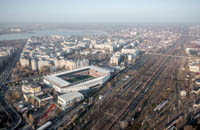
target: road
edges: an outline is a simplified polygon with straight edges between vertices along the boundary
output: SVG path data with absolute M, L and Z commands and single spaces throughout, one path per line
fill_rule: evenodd
M 15 130 L 19 126 L 22 121 L 22 119 L 20 115 L 15 111 L 17 110 L 14 110 L 12 106 L 7 103 L 5 98 L 4 97 L 4 92 L 8 89 L 6 85 L 2 85 L 10 78 L 10 76 L 12 72 L 13 67 L 14 67 L 19 59 L 19 57 L 21 52 L 19 49 L 16 55 L 13 60 L 12 59 L 10 63 L 6 68 L 3 72 L 2 72 L 0 76 L 1 78 L 0 87 L 1 85 L 0 101 L 3 107 L 5 108 L 6 112 L 8 115 L 12 120 L 12 121 L 11 125 L 4 129 L 13 130 Z

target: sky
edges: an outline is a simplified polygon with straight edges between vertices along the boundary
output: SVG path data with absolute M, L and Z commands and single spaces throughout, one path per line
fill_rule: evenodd
M 105 23 L 132 22 L 136 23 L 155 22 L 188 22 L 193 23 L 200 22 L 200 0 L 0 0 L 0 23 L 4 23 L 9 22 L 11 23 L 20 22 L 24 23 L 29 22 L 49 22 L 47 23 L 56 22 L 64 23 L 67 22 L 74 22 L 79 23 L 83 22 L 90 23 Z

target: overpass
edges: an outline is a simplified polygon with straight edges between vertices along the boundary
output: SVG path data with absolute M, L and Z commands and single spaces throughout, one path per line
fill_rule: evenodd
M 166 54 L 152 53 L 145 53 L 145 55 L 149 55 L 162 56 L 168 57 L 181 58 L 188 58 L 188 59 L 193 57 L 189 56 L 185 56 L 171 55 Z

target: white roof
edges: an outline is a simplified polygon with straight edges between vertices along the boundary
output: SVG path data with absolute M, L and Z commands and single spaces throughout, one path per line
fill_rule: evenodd
M 52 82 L 57 85 L 61 87 L 69 85 L 70 83 L 62 79 L 55 76 L 49 75 L 51 76 L 45 76 L 44 78 L 49 81 Z
M 85 97 L 79 92 L 73 91 L 75 92 L 71 92 L 64 94 L 60 95 L 59 98 L 61 98 L 67 102 L 68 101 L 70 101 L 78 97 Z
M 62 79 L 57 76 L 65 74 L 70 74 L 70 73 L 86 69 L 92 69 L 97 71 L 100 72 L 107 74 L 110 73 L 110 70 L 103 68 L 95 66 L 88 66 L 86 67 L 85 67 L 69 71 L 60 72 L 47 76 L 44 77 L 44 79 L 45 79 L 52 83 L 53 84 L 57 85 L 59 87 L 64 87 L 70 85 L 71 83 Z
M 73 70 L 60 72 L 52 75 L 52 76 L 56 76 L 55 77 L 60 75 L 72 73 L 78 71 L 80 71 L 86 69 L 93 69 L 97 71 L 105 73 L 109 73 L 110 71 L 110 70 L 96 66 L 86 66 L 88 67 L 84 67 L 76 69 Z

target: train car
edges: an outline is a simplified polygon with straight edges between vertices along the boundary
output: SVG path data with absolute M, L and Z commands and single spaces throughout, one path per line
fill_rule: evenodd
M 168 103 L 168 100 L 165 100 L 160 106 L 158 109 L 160 111 L 165 105 L 166 104 Z
M 154 107 L 154 111 L 155 113 L 158 109 L 158 111 L 162 109 L 167 102 L 168 104 L 168 100 L 164 100 L 166 101 L 162 101 L 155 109 Z
M 37 129 L 35 130 L 44 130 L 48 128 L 48 127 L 53 123 L 49 121 L 47 122 L 43 125 L 41 126 Z
M 176 117 L 176 118 L 166 125 L 165 129 L 163 130 L 169 130 L 171 128 L 177 123 L 182 120 L 182 119 L 184 115 L 182 112 L 180 115 Z

